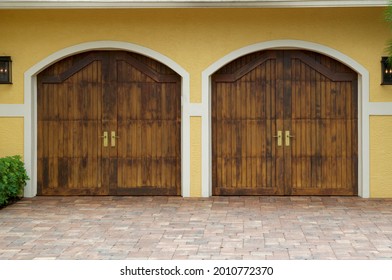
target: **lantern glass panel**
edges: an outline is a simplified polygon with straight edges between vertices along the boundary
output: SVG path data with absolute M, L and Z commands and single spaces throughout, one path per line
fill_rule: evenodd
M 381 84 L 384 85 L 392 85 L 392 63 L 391 65 L 388 61 L 388 57 L 382 57 L 381 64 L 381 72 L 382 80 Z
M 11 76 L 11 58 L 9 57 L 0 57 L 0 83 L 3 84 L 8 84 L 12 83 Z

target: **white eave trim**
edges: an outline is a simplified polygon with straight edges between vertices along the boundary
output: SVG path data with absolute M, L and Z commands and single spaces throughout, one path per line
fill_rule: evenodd
M 288 8 L 300 8 L 323 7 L 382 7 L 388 5 L 388 0 L 301 0 L 239 0 L 235 1 L 231 0 L 138 0 L 136 1 L 128 0 L 43 0 L 0 0 L 0 9 L 58 9 L 81 8 L 211 8 Z

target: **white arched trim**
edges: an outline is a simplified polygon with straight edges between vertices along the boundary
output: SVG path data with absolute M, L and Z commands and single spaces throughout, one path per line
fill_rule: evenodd
M 326 46 L 306 41 L 292 40 L 277 40 L 254 44 L 234 51 L 223 57 L 208 67 L 202 74 L 202 104 L 199 112 L 203 119 L 202 124 L 202 196 L 205 197 L 211 196 L 212 192 L 211 159 L 211 122 L 210 118 L 211 106 L 210 98 L 211 82 L 211 75 L 226 64 L 244 55 L 254 52 L 269 49 L 301 49 L 308 50 L 320 53 L 335 59 L 348 66 L 358 73 L 358 133 L 358 195 L 365 198 L 369 197 L 369 186 L 370 182 L 369 167 L 369 117 L 371 113 L 369 98 L 369 73 L 366 68 L 348 56 L 336 50 Z
M 190 116 L 188 112 L 192 109 L 189 103 L 189 86 L 190 82 L 188 72 L 184 70 L 181 66 L 169 58 L 151 49 L 130 43 L 126 42 L 112 41 L 96 41 L 76 45 L 63 49 L 52 54 L 42 60 L 26 71 L 24 75 L 24 104 L 14 108 L 19 112 L 18 116 L 24 116 L 24 159 L 27 171 L 31 179 L 25 187 L 25 197 L 34 197 L 37 193 L 37 98 L 37 75 L 44 69 L 62 59 L 76 54 L 92 50 L 123 50 L 138 53 L 154 59 L 166 65 L 179 74 L 182 78 L 182 89 L 181 87 L 182 101 L 181 144 L 182 160 L 181 166 L 182 172 L 181 176 L 182 196 L 186 197 L 190 196 L 190 120 Z M 8 110 L 12 111 L 12 107 Z

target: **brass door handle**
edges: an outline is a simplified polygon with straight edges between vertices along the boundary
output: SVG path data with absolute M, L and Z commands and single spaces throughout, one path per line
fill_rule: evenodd
M 115 131 L 111 131 L 111 147 L 115 147 L 116 145 L 116 139 L 121 138 L 118 136 L 116 136 L 116 132 Z
M 103 138 L 103 143 L 104 147 L 107 147 L 108 145 L 108 132 L 106 131 L 104 131 L 103 135 L 98 137 Z
M 278 130 L 277 133 L 277 135 L 272 136 L 275 138 L 277 138 L 277 144 L 278 146 L 282 146 L 282 131 Z
M 290 136 L 290 131 L 286 130 L 285 133 L 285 146 L 290 146 L 290 138 L 295 138 L 295 136 L 291 135 Z

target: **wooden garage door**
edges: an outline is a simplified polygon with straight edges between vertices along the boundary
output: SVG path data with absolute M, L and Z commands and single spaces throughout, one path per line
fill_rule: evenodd
M 131 53 L 115 51 L 100 51 L 80 54 L 60 61 L 38 75 L 38 194 L 46 195 L 180 195 L 181 191 L 180 151 L 181 79 L 175 72 L 158 62 L 143 56 Z
M 340 63 L 323 55 L 305 51 L 292 51 L 273 50 L 254 53 L 240 58 L 225 66 L 212 76 L 212 155 L 213 195 L 357 195 L 357 146 L 358 123 L 357 100 L 357 73 Z

